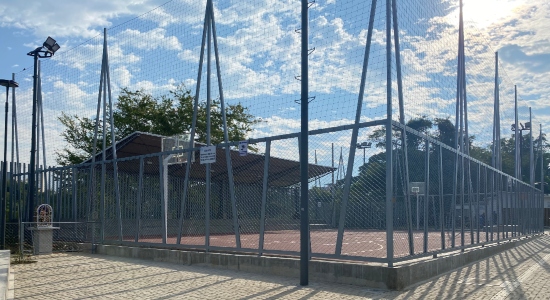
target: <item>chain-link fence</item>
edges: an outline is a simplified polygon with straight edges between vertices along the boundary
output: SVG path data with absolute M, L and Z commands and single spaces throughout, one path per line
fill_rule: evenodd
M 348 157 L 352 132 L 347 126 L 311 131 L 311 143 L 324 146 L 314 150 L 309 166 L 309 217 L 310 249 L 312 257 L 339 258 L 377 261 L 398 260 L 500 241 L 541 232 L 542 226 L 542 195 L 540 191 L 491 167 L 483 162 L 458 152 L 438 139 L 406 127 L 407 147 L 402 143 L 403 126 L 394 122 L 391 150 L 392 161 L 388 170 L 386 141 L 372 136 L 385 135 L 386 128 L 378 121 L 358 124 L 360 136 L 370 137 L 373 142 L 355 145 L 354 158 Z M 112 160 L 107 156 L 105 161 L 44 170 L 39 172 L 39 177 L 49 178 L 49 187 L 39 191 L 38 199 L 52 204 L 55 221 L 54 240 L 60 250 L 94 238 L 100 243 L 204 249 L 208 251 L 225 250 L 266 254 L 299 254 L 300 184 L 299 161 L 281 158 L 299 152 L 298 133 L 249 141 L 258 150 L 241 157 L 235 143 L 215 145 L 216 155 L 207 172 L 206 164 L 201 163 L 200 149 L 207 146 L 196 142 L 188 173 L 186 162 L 168 163 L 171 155 L 187 155 L 189 149 L 183 149 Z M 162 137 L 142 133 L 127 141 L 119 151 L 159 146 Z M 30 245 L 33 237 L 32 224 L 24 223 L 24 245 Z M 318 158 L 329 154 L 333 164 L 327 166 Z M 388 198 L 387 181 L 393 182 Z M 91 224 L 97 228 L 97 235 L 92 234 Z M 335 145 L 334 140 L 341 141 L 339 149 Z M 25 203 L 20 197 L 14 202 Z
M 170 1 L 156 9 L 113 28 L 41 64 L 39 85 L 45 102 L 39 102 L 36 163 L 35 202 L 29 200 L 29 165 L 13 149 L 6 198 L 8 222 L 30 221 L 34 204 L 43 203 L 53 206 L 53 222 L 96 222 L 98 243 L 122 244 L 296 255 L 299 250 L 300 190 L 300 132 L 301 63 L 310 66 L 309 93 L 308 188 L 311 256 L 390 262 L 523 236 L 541 231 L 542 193 L 533 186 L 544 181 L 542 132 L 535 138 L 533 124 L 526 100 L 515 109 L 515 85 L 507 75 L 498 75 L 497 66 L 506 61 L 496 58 L 490 46 L 492 40 L 473 18 L 465 27 L 465 75 L 457 74 L 458 7 L 450 1 L 431 2 L 419 1 L 312 1 L 310 8 L 308 51 L 301 50 L 300 7 L 297 1 Z M 33 88 L 29 70 L 17 73 L 19 108 L 19 131 L 29 137 Z M 467 84 L 469 115 L 459 111 L 457 79 L 460 75 Z M 191 131 L 193 148 L 174 144 L 166 149 L 165 139 Z M 215 160 L 203 163 L 200 150 L 214 144 Z M 248 141 L 248 155 L 238 151 L 238 140 Z M 521 122 L 510 136 L 507 128 L 518 116 Z M 63 166 L 45 168 L 54 160 Z M 20 148 L 31 148 L 26 137 Z M 307 62 L 300 61 L 301 54 L 309 54 Z M 79 237 L 82 232 L 67 233 Z M 116 147 L 109 147 L 116 138 Z

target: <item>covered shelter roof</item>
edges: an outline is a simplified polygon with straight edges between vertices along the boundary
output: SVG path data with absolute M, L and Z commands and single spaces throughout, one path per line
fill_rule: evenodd
M 143 173 L 148 174 L 160 173 L 159 163 L 159 156 L 149 155 L 161 152 L 161 146 L 164 136 L 141 132 L 135 132 L 120 140 L 116 145 L 117 158 L 125 158 L 136 157 L 136 159 L 127 159 L 119 161 L 117 165 L 119 172 L 139 173 L 140 166 L 139 157 L 145 155 Z M 240 156 L 238 151 L 230 150 L 232 169 L 235 184 L 261 184 L 263 180 L 265 158 L 264 154 L 250 153 L 245 156 Z M 269 161 L 268 178 L 268 185 L 280 187 L 292 186 L 300 182 L 300 162 L 271 156 Z M 226 153 L 225 148 L 216 147 L 216 162 L 211 164 L 211 181 L 228 181 Z M 190 179 L 197 181 L 205 181 L 206 165 L 200 163 L 199 151 L 194 151 L 195 158 L 191 166 Z M 335 168 L 313 164 L 309 164 L 308 171 L 308 180 L 312 180 L 333 172 Z M 168 165 L 168 176 L 185 177 L 186 163 Z M 106 161 L 113 158 L 112 146 L 106 149 Z M 102 153 L 96 155 L 96 161 L 102 161 Z M 207 145 L 195 142 L 195 148 Z M 90 157 L 86 163 L 92 162 Z

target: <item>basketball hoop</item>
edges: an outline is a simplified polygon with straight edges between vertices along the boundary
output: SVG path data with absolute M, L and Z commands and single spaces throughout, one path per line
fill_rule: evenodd
M 162 152 L 168 151 L 181 150 L 181 154 L 180 152 L 168 155 L 165 159 L 167 165 L 182 164 L 187 162 L 188 154 L 185 150 L 189 148 L 190 144 L 190 134 L 184 133 L 185 134 L 174 135 L 176 136 L 166 137 L 162 138 L 161 149 Z M 191 154 L 191 163 L 195 162 L 194 150 Z M 194 147 L 194 144 L 191 146 Z

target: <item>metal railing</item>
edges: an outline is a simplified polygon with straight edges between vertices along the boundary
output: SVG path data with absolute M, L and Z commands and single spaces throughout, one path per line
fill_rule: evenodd
M 48 184 L 43 185 L 38 196 L 41 202 L 52 204 L 55 223 L 63 229 L 58 232 L 59 242 L 88 241 L 94 236 L 98 243 L 201 249 L 208 251 L 226 250 L 259 254 L 282 254 L 297 255 L 299 251 L 299 183 L 298 162 L 282 158 L 298 152 L 298 140 L 294 134 L 250 140 L 262 153 L 245 156 L 231 155 L 235 195 L 230 194 L 225 157 L 220 157 L 211 165 L 212 172 L 207 175 L 198 158 L 190 168 L 188 194 L 184 196 L 185 168 L 179 165 L 163 165 L 163 158 L 172 153 L 187 153 L 188 149 L 43 170 L 37 173 Z M 369 161 L 364 163 L 362 157 L 354 158 L 350 181 L 346 181 L 340 167 L 324 166 L 335 160 L 333 156 L 310 165 L 310 249 L 312 257 L 393 262 L 522 237 L 542 232 L 543 197 L 541 191 L 456 150 L 432 138 L 407 128 L 408 135 L 419 140 L 422 147 L 402 149 L 397 142 L 393 148 L 392 177 L 387 177 L 384 148 L 368 149 Z M 321 145 L 340 137 L 351 137 L 350 125 L 310 132 L 310 144 Z M 357 124 L 360 129 L 386 130 L 378 121 Z M 23 185 L 26 173 L 14 174 L 14 187 Z M 386 200 L 386 180 L 393 180 L 390 204 Z M 29 238 L 31 223 L 24 223 L 24 242 Z M 347 205 L 343 205 L 345 188 L 349 189 Z M 404 189 L 413 182 L 418 188 L 413 191 Z M 206 187 L 205 176 L 211 176 L 211 185 Z M 216 145 L 219 150 L 234 143 Z M 14 202 L 24 204 L 24 198 L 16 198 Z M 115 190 L 114 179 L 119 181 L 119 190 Z M 118 175 L 114 176 L 114 163 L 118 168 Z M 341 146 L 344 154 L 351 148 Z M 407 179 L 404 167 L 410 168 Z M 22 195 L 26 193 L 17 191 L 13 195 Z M 454 170 L 457 159 L 460 167 Z M 392 215 L 387 214 L 389 204 Z M 199 154 L 199 147 L 192 150 Z

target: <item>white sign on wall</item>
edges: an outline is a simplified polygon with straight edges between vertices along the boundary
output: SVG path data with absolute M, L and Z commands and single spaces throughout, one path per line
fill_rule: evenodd
M 202 164 L 215 163 L 216 161 L 216 146 L 205 146 L 200 148 L 200 163 Z

